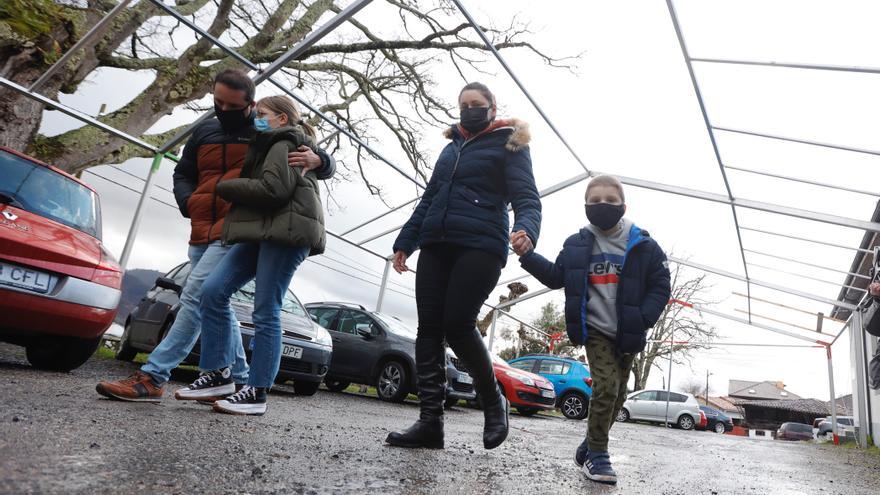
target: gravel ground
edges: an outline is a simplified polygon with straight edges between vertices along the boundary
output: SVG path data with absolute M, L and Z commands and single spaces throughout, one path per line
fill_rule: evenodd
M 640 424 L 617 424 L 612 432 L 612 459 L 621 481 L 616 488 L 590 483 L 572 462 L 573 452 L 583 436 L 585 423 L 552 418 L 511 416 L 511 436 L 503 446 L 493 451 L 484 451 L 481 442 L 482 413 L 459 407 L 447 413 L 447 448 L 442 451 L 413 451 L 387 447 L 381 442 L 389 430 L 407 426 L 417 416 L 416 404 L 387 404 L 373 398 L 322 390 L 313 397 L 295 396 L 289 388 L 279 387 L 270 397 L 269 413 L 257 418 L 214 414 L 206 407 L 169 398 L 159 405 L 116 402 L 99 397 L 93 387 L 100 378 L 127 376 L 136 365 L 96 357 L 69 375 L 43 372 L 28 367 L 22 349 L 0 343 L 0 493 L 513 493 L 790 494 L 811 493 L 855 495 L 880 493 L 880 455 L 815 444 L 752 440 L 705 432 L 687 432 Z

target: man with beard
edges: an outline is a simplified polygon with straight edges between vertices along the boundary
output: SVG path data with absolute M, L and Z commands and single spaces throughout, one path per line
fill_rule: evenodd
M 115 381 L 102 381 L 95 387 L 98 393 L 108 398 L 128 401 L 161 402 L 171 372 L 190 353 L 200 334 L 201 322 L 199 307 L 203 283 L 231 248 L 221 243 L 224 219 L 231 206 L 216 194 L 219 182 L 238 178 L 254 133 L 255 85 L 244 71 L 229 69 L 221 72 L 214 79 L 213 92 L 216 118 L 206 120 L 195 128 L 185 147 L 180 161 L 174 170 L 174 192 L 181 214 L 191 220 L 191 236 L 189 249 L 190 273 L 180 298 L 180 309 L 173 324 L 163 339 L 150 355 L 146 364 L 128 378 Z M 325 151 L 302 146 L 288 155 L 289 166 L 301 168 L 303 173 L 314 169 L 319 180 L 326 180 L 335 173 L 335 161 Z M 239 329 L 237 324 L 229 333 L 236 351 L 236 360 L 230 371 L 238 388 L 248 381 L 248 367 Z

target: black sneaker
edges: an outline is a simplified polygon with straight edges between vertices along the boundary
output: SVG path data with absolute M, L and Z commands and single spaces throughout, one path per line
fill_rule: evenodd
M 235 385 L 232 378 L 229 367 L 209 372 L 203 374 L 195 381 L 187 387 L 178 389 L 175 393 L 175 398 L 179 400 L 203 400 L 216 399 L 235 393 Z
M 227 394 L 222 396 L 217 397 L 213 397 L 209 399 L 200 399 L 196 402 L 202 405 L 212 406 L 217 400 L 221 400 L 226 398 L 233 394 Z M 246 385 L 237 383 L 235 385 L 235 393 L 239 392 Z
M 267 393 L 265 388 L 250 387 L 246 385 L 238 392 L 230 396 L 225 399 L 216 401 L 213 406 L 214 411 L 231 414 L 246 415 L 263 415 L 267 409 Z
M 587 456 L 584 464 L 582 468 L 588 479 L 599 483 L 608 484 L 617 484 L 617 477 L 615 471 L 613 470 L 608 452 L 591 452 Z
M 582 467 L 586 461 L 587 457 L 590 453 L 588 440 L 586 437 L 578 447 L 575 454 L 575 462 L 577 466 Z

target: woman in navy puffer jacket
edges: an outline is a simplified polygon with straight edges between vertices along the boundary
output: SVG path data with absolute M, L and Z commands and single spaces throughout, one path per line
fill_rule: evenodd
M 421 249 L 416 276 L 416 294 L 419 323 L 416 350 L 420 419 L 404 432 L 392 432 L 386 440 L 390 445 L 418 448 L 444 448 L 443 414 L 446 375 L 444 339 L 467 367 L 484 407 L 485 421 L 483 440 L 485 448 L 493 449 L 507 438 L 509 405 L 497 388 L 491 359 L 475 326 L 480 307 L 495 287 L 506 260 L 510 231 L 508 205 L 512 205 L 515 219 L 512 231 L 524 231 L 534 243 L 538 240 L 541 218 L 541 205 L 532 170 L 528 144 L 530 138 L 527 124 L 521 121 L 496 119 L 495 98 L 485 85 L 471 82 L 459 94 L 461 121 L 446 131 L 446 137 L 452 140 L 441 153 L 420 202 L 394 244 L 394 267 L 398 274 L 408 270 L 406 259 L 417 249 Z

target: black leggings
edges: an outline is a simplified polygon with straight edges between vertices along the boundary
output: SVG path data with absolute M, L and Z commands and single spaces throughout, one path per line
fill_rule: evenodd
M 422 248 L 417 265 L 416 292 L 419 337 L 439 337 L 454 341 L 458 337 L 474 331 L 479 310 L 495 287 L 500 276 L 504 260 L 497 255 L 487 251 L 450 244 L 434 244 Z

